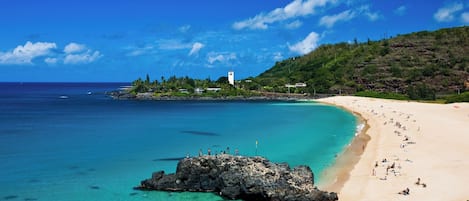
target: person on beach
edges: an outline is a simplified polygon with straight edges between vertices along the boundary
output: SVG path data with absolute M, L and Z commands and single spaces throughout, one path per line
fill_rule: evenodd
M 423 188 L 426 188 L 427 185 L 425 183 L 421 183 L 421 179 L 419 178 L 418 178 L 416 183 L 414 184 L 418 185 L 422 185 Z
M 199 149 L 199 156 L 200 158 L 203 154 L 202 149 Z
M 407 188 L 398 193 L 399 194 L 405 195 L 409 195 L 410 191 L 410 190 L 411 189 Z
M 211 154 L 211 150 L 212 149 L 208 148 L 207 153 L 210 157 Z
M 407 137 L 406 135 L 403 141 L 408 141 L 409 139 L 408 135 Z

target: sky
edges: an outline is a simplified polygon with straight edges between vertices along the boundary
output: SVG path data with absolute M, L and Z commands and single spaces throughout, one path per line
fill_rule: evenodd
M 85 0 L 0 0 L 0 82 L 128 82 L 149 74 L 152 80 L 173 75 L 215 80 L 222 76 L 226 76 L 228 71 L 235 71 L 235 79 L 242 79 L 252 76 L 256 76 L 272 67 L 278 61 L 306 54 L 321 45 L 343 42 L 377 40 L 411 32 L 469 25 L 469 1 L 443 0 L 381 0 L 377 1 L 365 0 L 180 0 L 115 0 L 111 1 Z

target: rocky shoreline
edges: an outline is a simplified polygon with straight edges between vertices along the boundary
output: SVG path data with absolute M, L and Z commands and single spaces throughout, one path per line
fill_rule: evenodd
M 314 174 L 308 166 L 298 166 L 292 169 L 285 163 L 276 164 L 261 157 L 252 157 L 236 156 L 225 154 L 213 156 L 208 155 L 191 158 L 187 158 L 180 160 L 177 166 L 176 173 L 166 174 L 162 171 L 157 171 L 152 174 L 152 178 L 144 180 L 134 189 L 143 190 L 178 191 L 201 192 L 213 192 L 227 199 L 260 200 L 271 201 L 269 200 L 282 201 L 331 201 L 338 200 L 337 194 L 318 190 L 314 185 Z
M 216 97 L 206 96 L 155 96 L 151 93 L 142 93 L 134 94 L 128 93 L 124 91 L 114 91 L 106 94 L 114 99 L 119 100 L 140 100 L 173 101 L 193 101 L 191 100 L 198 101 L 292 101 L 309 100 L 314 99 L 320 97 L 327 97 L 332 95 L 323 95 L 312 97 L 296 94 L 269 95 L 257 96 L 220 96 Z

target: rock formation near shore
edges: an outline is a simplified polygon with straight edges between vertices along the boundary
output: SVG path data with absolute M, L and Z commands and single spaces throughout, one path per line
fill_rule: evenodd
M 144 190 L 179 191 L 200 192 L 216 192 L 221 196 L 228 199 L 291 201 L 329 201 L 338 200 L 337 194 L 321 191 L 314 187 L 314 177 L 311 169 L 307 166 L 300 166 L 290 169 L 289 165 L 285 163 L 276 164 L 271 162 L 264 158 L 260 157 L 248 157 L 223 154 L 215 156 L 204 156 L 183 159 L 178 163 L 176 173 L 170 174 L 166 174 L 162 171 L 155 172 L 150 179 L 143 180 L 140 185 L 135 189 Z

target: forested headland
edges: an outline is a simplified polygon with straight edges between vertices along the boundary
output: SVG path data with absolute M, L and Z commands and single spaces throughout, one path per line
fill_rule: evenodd
M 375 41 L 369 40 L 362 43 L 356 40 L 335 44 L 325 44 L 320 46 L 313 51 L 305 55 L 276 62 L 274 66 L 257 76 L 237 81 L 234 86 L 229 84 L 227 77 L 222 76 L 216 80 L 204 79 L 194 79 L 187 77 L 171 77 L 167 79 L 151 80 L 147 75 L 146 79 L 138 79 L 132 83 L 131 93 L 144 93 L 151 92 L 156 96 L 166 95 L 171 96 L 234 96 L 258 96 L 264 93 L 274 93 L 303 94 L 310 97 L 316 94 L 345 94 L 385 98 L 423 100 L 448 99 L 445 97 L 452 97 L 446 102 L 453 102 L 450 100 L 467 100 L 469 87 L 469 27 L 464 26 L 433 31 L 424 31 L 390 37 Z M 297 83 L 304 84 L 300 87 L 291 87 Z M 218 88 L 221 90 L 206 90 Z

